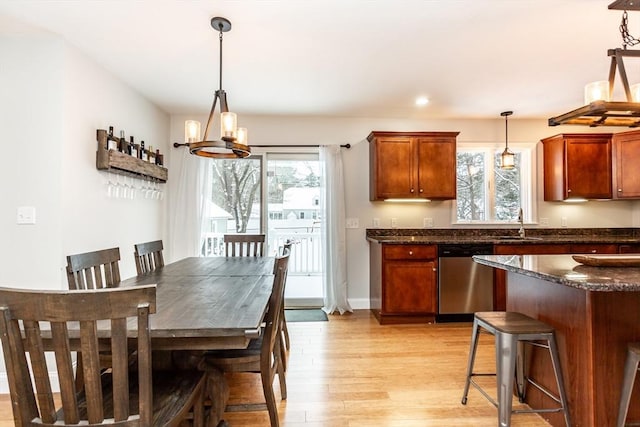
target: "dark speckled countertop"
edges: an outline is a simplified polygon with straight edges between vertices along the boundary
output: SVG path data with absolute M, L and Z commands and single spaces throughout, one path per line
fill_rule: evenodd
M 615 291 L 632 292 L 640 291 L 640 268 L 634 267 L 595 267 L 583 265 L 575 261 L 571 255 L 474 255 L 474 260 L 481 264 L 521 274 L 554 283 L 590 291 L 609 292 Z
M 640 229 L 630 228 L 591 228 L 571 229 L 567 228 L 555 229 L 526 229 L 526 238 L 522 239 L 518 237 L 517 229 L 472 229 L 463 228 L 459 229 L 366 229 L 367 240 L 383 243 L 404 244 L 435 244 L 476 243 L 499 244 L 558 244 L 567 243 L 640 244 Z

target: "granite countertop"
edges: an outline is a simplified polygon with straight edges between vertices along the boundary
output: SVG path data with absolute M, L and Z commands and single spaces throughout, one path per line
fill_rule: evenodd
M 366 229 L 366 236 L 369 241 L 381 243 L 404 244 L 441 244 L 474 243 L 515 245 L 528 244 L 569 244 L 573 243 L 596 244 L 640 244 L 640 231 L 633 228 L 608 229 L 602 228 L 590 228 L 586 229 L 534 229 L 526 230 L 526 237 L 523 239 L 518 236 L 517 229 Z
M 474 260 L 480 264 L 513 272 L 555 283 L 585 290 L 605 292 L 620 291 L 635 292 L 640 291 L 640 267 L 594 267 L 583 265 L 575 261 L 571 255 L 474 255 Z

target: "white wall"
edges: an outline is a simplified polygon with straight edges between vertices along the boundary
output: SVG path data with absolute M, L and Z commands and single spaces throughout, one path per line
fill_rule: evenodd
M 452 203 L 448 201 L 434 202 L 423 204 L 390 204 L 369 201 L 369 175 L 367 135 L 372 131 L 460 131 L 457 141 L 479 143 L 504 143 L 504 120 L 500 117 L 490 120 L 417 120 L 247 116 L 239 115 L 239 124 L 249 129 L 250 144 L 351 144 L 353 148 L 343 151 L 347 217 L 359 218 L 360 229 L 347 229 L 347 239 L 349 300 L 355 308 L 368 308 L 369 276 L 368 244 L 365 238 L 365 229 L 372 226 L 373 218 L 380 218 L 382 228 L 390 228 L 391 217 L 397 218 L 399 228 L 421 228 L 423 217 L 432 217 L 436 228 L 452 227 L 451 220 Z M 567 217 L 569 227 L 627 227 L 640 225 L 638 203 L 629 201 L 589 202 L 580 204 L 550 203 L 542 201 L 542 163 L 540 151 L 537 162 L 538 216 L 549 218 L 549 227 L 560 228 L 561 217 Z M 514 143 L 523 142 L 535 143 L 543 138 L 565 132 L 618 132 L 622 129 L 594 129 L 568 126 L 553 128 L 548 127 L 546 120 L 523 120 L 511 119 L 509 126 L 509 141 Z M 182 142 L 184 119 L 191 118 L 206 123 L 206 116 L 195 117 L 171 116 L 171 140 Z
M 139 199 L 133 201 L 106 198 L 107 173 L 96 170 L 96 129 L 112 125 L 167 151 L 169 122 L 168 116 L 133 90 L 104 71 L 62 40 L 47 34 L 25 34 L 3 34 L 0 40 L 0 55 L 3 59 L 0 69 L 0 114 L 4 159 L 0 174 L 2 193 L 0 232 L 5 244 L 0 245 L 0 285 L 40 288 L 66 288 L 65 257 L 70 254 L 117 246 L 121 247 L 121 271 L 123 279 L 136 274 L 132 255 L 134 242 L 162 238 L 164 202 Z M 19 205 L 36 207 L 36 225 L 16 225 L 16 210 Z

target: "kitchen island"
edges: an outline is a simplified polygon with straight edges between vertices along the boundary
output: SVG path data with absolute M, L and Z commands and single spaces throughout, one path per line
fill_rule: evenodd
M 627 345 L 631 341 L 640 341 L 640 267 L 592 267 L 580 264 L 570 255 L 484 255 L 474 257 L 475 262 L 507 271 L 506 305 L 507 311 L 517 311 L 546 322 L 556 329 L 557 337 L 570 412 L 574 426 L 602 427 L 615 425 Z M 551 389 L 555 389 L 551 364 L 544 352 L 535 350 L 531 353 L 530 366 L 531 376 Z M 640 388 L 636 383 L 627 422 L 640 422 Z M 527 400 L 531 407 L 551 406 L 549 400 L 534 388 L 529 386 Z M 555 427 L 565 425 L 562 415 L 558 414 L 544 414 Z

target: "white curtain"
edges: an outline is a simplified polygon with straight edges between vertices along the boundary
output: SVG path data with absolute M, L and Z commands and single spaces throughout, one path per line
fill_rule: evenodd
M 330 313 L 337 311 L 341 314 L 353 311 L 348 302 L 347 295 L 345 212 L 345 206 L 342 155 L 340 146 L 336 145 L 321 146 L 319 150 L 322 173 L 322 184 L 321 199 L 326 217 L 322 224 L 323 270 L 324 271 L 323 280 L 325 291 L 323 311 Z
M 169 246 L 171 260 L 178 260 L 186 257 L 199 256 L 201 252 L 202 236 L 206 208 L 205 197 L 207 189 L 211 187 L 210 180 L 211 161 L 191 154 L 187 148 L 182 148 L 182 155 L 175 156 L 176 160 L 172 167 L 177 171 L 176 180 L 173 184 L 169 202 Z

